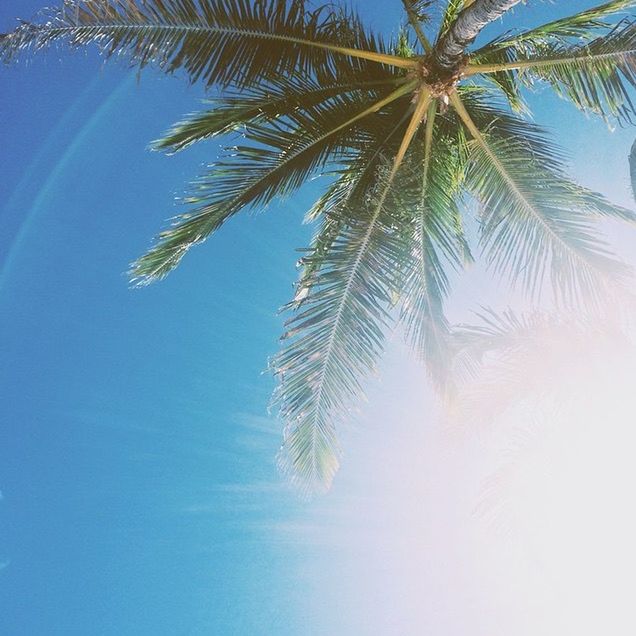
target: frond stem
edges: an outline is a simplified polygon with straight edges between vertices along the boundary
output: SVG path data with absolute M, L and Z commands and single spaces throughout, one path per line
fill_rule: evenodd
M 391 184 L 402 162 L 410 144 L 418 129 L 431 103 L 432 99 L 431 93 L 423 87 L 420 92 L 416 106 L 398 151 L 395 157 L 391 171 L 388 179 L 388 183 L 380 200 L 380 206 L 382 206 L 387 195 Z
M 426 186 L 428 175 L 428 171 L 430 164 L 430 156 L 432 145 L 434 127 L 438 104 L 437 100 L 431 100 L 428 109 L 426 122 L 424 148 L 423 181 L 426 188 Z
M 420 21 L 412 7 L 410 0 L 402 0 L 404 6 L 410 23 L 418 39 L 426 53 L 431 53 L 432 47 L 422 28 Z

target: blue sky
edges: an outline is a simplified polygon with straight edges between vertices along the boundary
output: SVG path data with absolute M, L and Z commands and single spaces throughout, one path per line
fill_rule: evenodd
M 263 213 L 235 220 L 204 246 L 194 250 L 168 280 L 141 290 L 130 290 L 123 272 L 176 210 L 172 200 L 219 150 L 211 143 L 170 158 L 147 151 L 147 144 L 196 105 L 202 89 L 148 69 L 138 79 L 121 61 L 103 65 L 93 51 L 70 53 L 51 52 L 0 70 L 0 143 L 3 177 L 0 181 L 0 492 L 0 633 L 10 635 L 416 634 L 423 626 L 439 634 L 494 634 L 497 603 L 480 597 L 460 563 L 469 546 L 461 539 L 460 518 L 448 505 L 434 466 L 460 469 L 465 442 L 441 456 L 422 425 L 421 412 L 432 410 L 418 370 L 396 342 L 390 349 L 381 379 L 371 380 L 368 402 L 345 435 L 345 465 L 333 493 L 319 502 L 301 503 L 282 483 L 274 464 L 281 428 L 267 408 L 274 381 L 263 371 L 276 349 L 283 319 L 275 312 L 292 295 L 297 247 L 307 244 L 311 230 L 300 222 L 316 191 L 311 188 Z M 540 93 L 531 100 L 538 122 L 548 119 L 572 155 L 575 175 L 620 203 L 629 204 L 626 159 L 633 131 L 610 131 L 601 123 L 587 120 L 563 104 Z M 414 595 L 394 540 L 379 539 L 370 520 L 395 529 L 398 544 L 411 520 L 380 498 L 406 479 L 417 483 L 421 465 L 424 515 L 439 518 L 436 527 L 423 527 L 427 568 Z M 457 314 L 498 293 L 478 269 L 460 284 L 454 310 Z M 399 21 L 398 1 L 360 3 L 372 24 L 391 33 Z M 531 3 L 516 13 L 528 22 L 596 4 L 592 2 Z M 0 7 L 0 31 L 10 28 L 16 16 L 30 17 L 41 0 L 5 0 Z M 398 460 L 401 433 L 416 435 L 423 451 Z M 446 483 L 462 502 L 471 496 L 459 483 Z M 424 612 L 417 602 L 422 595 L 431 602 Z

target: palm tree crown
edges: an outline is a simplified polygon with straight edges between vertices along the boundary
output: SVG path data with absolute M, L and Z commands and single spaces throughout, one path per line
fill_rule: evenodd
M 629 123 L 636 114 L 629 94 L 636 80 L 636 24 L 627 13 L 636 0 L 616 0 L 537 28 L 504 34 L 474 49 L 472 43 L 483 28 L 521 0 L 403 0 L 408 29 L 392 44 L 367 28 L 355 13 L 331 6 L 311 7 L 303 0 L 67 0 L 61 9 L 49 10 L 0 38 L 0 58 L 8 63 L 25 50 L 37 50 L 62 41 L 76 47 L 96 42 L 106 56 L 125 55 L 141 68 L 150 64 L 170 73 L 177 71 L 215 91 L 208 108 L 183 119 L 153 145 L 155 149 L 174 153 L 195 142 L 233 133 L 240 141 L 193 183 L 186 201 L 190 209 L 158 237 L 156 245 L 132 266 L 132 279 L 142 285 L 170 273 L 192 245 L 200 243 L 236 213 L 294 192 L 314 173 L 331 175 L 329 186 L 307 214 L 320 227 L 305 254 L 282 350 L 271 364 L 280 381 L 276 396 L 285 425 L 281 462 L 304 490 L 327 488 L 339 465 L 336 426 L 362 391 L 361 382 L 380 356 L 387 327 L 398 321 L 440 386 L 445 382 L 452 340 L 443 305 L 449 290 L 449 270 L 461 268 L 473 258 L 464 225 L 469 212 L 477 209 L 478 249 L 492 269 L 536 296 L 547 284 L 564 303 L 596 295 L 625 272 L 598 236 L 593 224 L 602 216 L 634 221 L 636 216 L 569 179 L 562 155 L 540 127 L 527 121 L 522 89 L 541 80 L 582 111 Z M 427 18 L 441 8 L 439 25 L 434 33 Z

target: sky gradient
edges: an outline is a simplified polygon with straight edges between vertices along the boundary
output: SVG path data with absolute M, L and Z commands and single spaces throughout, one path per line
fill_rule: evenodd
M 268 358 L 276 352 L 283 319 L 276 311 L 292 296 L 297 248 L 307 244 L 312 230 L 300 222 L 317 191 L 317 183 L 264 212 L 235 219 L 206 244 L 193 250 L 167 281 L 131 291 L 124 272 L 178 208 L 172 201 L 219 149 L 213 143 L 170 157 L 148 152 L 147 145 L 183 115 L 196 109 L 203 90 L 148 68 L 139 78 L 121 62 L 103 63 L 93 51 L 53 52 L 0 69 L 0 217 L 3 227 L 0 244 L 0 633 L 10 636 L 141 635 L 368 635 L 433 633 L 446 636 L 565 633 L 574 623 L 541 625 L 541 615 L 553 599 L 541 597 L 542 566 L 511 547 L 508 561 L 497 552 L 499 544 L 466 527 L 501 440 L 490 435 L 449 435 L 440 424 L 422 372 L 393 338 L 379 377 L 369 380 L 369 398 L 342 437 L 346 455 L 332 494 L 311 503 L 301 502 L 279 477 L 274 460 L 280 441 L 280 423 L 267 411 L 274 380 L 266 372 Z M 611 132 L 540 90 L 530 99 L 537 122 L 548 123 L 571 155 L 573 174 L 617 203 L 631 206 L 626 158 L 635 132 L 621 129 Z M 477 267 L 458 283 L 450 311 L 457 320 L 481 304 L 507 305 L 511 299 Z M 596 2 L 536 3 L 518 9 L 505 25 L 527 24 Z M 399 1 L 359 3 L 372 25 L 394 34 L 400 21 Z M 0 32 L 11 28 L 15 17 L 30 17 L 44 0 L 5 0 L 0 7 Z M 621 252 L 629 255 L 634 240 L 612 225 L 607 229 Z M 501 584 L 509 574 L 518 584 Z M 533 620 L 517 622 L 524 611 Z M 523 590 L 538 592 L 528 601 Z

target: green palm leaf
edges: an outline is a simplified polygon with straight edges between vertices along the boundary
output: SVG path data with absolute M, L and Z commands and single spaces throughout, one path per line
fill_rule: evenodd
M 303 269 L 297 285 L 296 302 L 302 302 L 311 290 L 316 272 L 322 267 L 323 261 L 342 230 L 348 223 L 353 212 L 367 205 L 367 194 L 374 185 L 377 176 L 386 162 L 385 154 L 396 155 L 399 149 L 399 140 L 403 138 L 409 113 L 401 115 L 397 108 L 392 111 L 378 113 L 373 120 L 366 120 L 369 139 L 358 150 L 354 159 L 335 172 L 336 179 L 306 214 L 306 221 L 311 222 L 322 218 L 321 227 L 315 236 L 307 255 L 300 259 Z
M 339 464 L 339 450 L 336 439 L 336 425 L 347 413 L 353 398 L 362 395 L 361 378 L 372 370 L 382 350 L 385 330 L 390 321 L 388 310 L 391 298 L 390 274 L 400 260 L 402 243 L 394 230 L 395 210 L 391 197 L 397 186 L 380 185 L 374 193 L 368 192 L 368 206 L 351 212 L 356 217 L 350 218 L 325 256 L 320 255 L 321 268 L 314 276 L 310 293 L 303 302 L 299 313 L 289 320 L 284 338 L 289 342 L 276 358 L 272 366 L 280 381 L 278 396 L 282 417 L 287 423 L 281 463 L 301 489 L 309 492 L 329 487 Z
M 475 57 L 479 57 L 492 49 L 515 48 L 519 49 L 528 44 L 534 47 L 540 44 L 553 44 L 558 43 L 569 44 L 578 39 L 591 39 L 598 30 L 611 28 L 611 24 L 607 22 L 604 18 L 615 15 L 636 6 L 636 0 L 613 0 L 573 15 L 550 22 L 529 30 L 523 31 L 512 36 L 508 34 L 499 37 L 475 52 Z
M 438 38 L 445 34 L 456 19 L 461 11 L 468 3 L 464 0 L 448 0 L 448 2 L 441 21 Z
M 547 273 L 557 300 L 568 303 L 580 300 L 595 300 L 600 289 L 607 288 L 611 280 L 625 274 L 624 266 L 612 258 L 606 244 L 597 237 L 598 229 L 593 226 L 593 215 L 606 213 L 602 198 L 579 187 L 564 176 L 553 152 L 537 134 L 512 137 L 506 122 L 515 123 L 513 118 L 492 114 L 489 127 L 479 127 L 460 98 L 455 94 L 450 101 L 472 138 L 467 149 L 471 164 L 466 177 L 466 184 L 483 206 L 482 240 L 486 258 L 495 271 L 507 275 L 513 283 L 520 282 L 535 298 L 542 293 Z
M 356 16 L 324 7 L 309 11 L 305 0 L 264 0 L 259 2 L 212 0 L 69 0 L 62 8 L 46 12 L 34 23 L 24 23 L 0 40 L 0 58 L 8 62 L 24 50 L 38 50 L 59 42 L 65 42 L 74 47 L 97 43 L 108 56 L 124 54 L 140 67 L 152 62 L 169 73 L 182 68 L 193 82 L 201 80 L 209 86 L 215 84 L 243 87 L 259 84 L 298 72 L 319 72 L 339 64 L 353 64 L 360 70 L 371 61 L 409 68 L 414 65 L 407 60 L 385 53 L 383 43 L 372 34 L 366 34 Z M 358 57 L 355 64 L 344 56 Z
M 468 73 L 496 73 L 500 78 L 512 74 L 517 78 L 506 77 L 508 83 L 518 81 L 530 87 L 537 79 L 549 83 L 558 95 L 573 102 L 577 108 L 601 115 L 606 118 L 611 117 L 630 121 L 636 112 L 630 96 L 630 91 L 636 84 L 636 23 L 625 23 L 583 45 L 553 40 L 542 34 L 534 38 L 528 36 L 504 48 L 495 48 L 490 52 L 477 57 L 478 62 L 468 69 Z
M 273 82 L 264 88 L 259 86 L 234 92 L 226 92 L 222 97 L 206 101 L 214 108 L 193 114 L 177 124 L 161 138 L 153 143 L 153 149 L 174 152 L 180 151 L 194 143 L 239 130 L 246 125 L 252 123 L 285 119 L 298 120 L 298 115 L 304 115 L 310 110 L 344 93 L 362 94 L 363 99 L 367 95 L 376 95 L 376 102 L 383 96 L 376 91 L 403 82 L 403 79 L 385 71 L 377 74 L 379 78 L 366 81 L 346 81 L 334 76 L 319 82 L 315 79 L 303 76 L 297 76 L 284 81 Z
M 361 146 L 366 140 L 365 130 L 355 124 L 402 97 L 409 91 L 411 84 L 405 84 L 378 101 L 363 101 L 344 94 L 305 113 L 298 113 L 293 121 L 274 121 L 264 124 L 252 124 L 245 132 L 246 137 L 254 145 L 234 147 L 232 157 L 211 166 L 210 172 L 194 183 L 192 193 L 185 199 L 185 203 L 196 206 L 194 211 L 181 217 L 173 227 L 160 234 L 158 244 L 134 264 L 131 273 L 133 279 L 140 285 L 165 276 L 177 265 L 190 247 L 203 241 L 229 218 L 247 206 L 266 205 L 275 197 L 289 194 L 301 186 L 311 173 L 342 157 L 352 145 Z
M 431 46 L 429 41 L 423 30 L 423 25 L 430 20 L 429 11 L 435 0 L 401 0 L 407 15 L 410 24 L 415 33 L 420 44 L 426 52 L 430 52 Z
M 400 283 L 401 296 L 400 321 L 405 325 L 407 338 L 427 367 L 432 378 L 440 388 L 445 388 L 448 378 L 448 363 L 450 359 L 450 327 L 444 314 L 444 302 L 449 292 L 448 268 L 460 269 L 471 257 L 464 235 L 457 199 L 460 195 L 456 178 L 458 172 L 456 148 L 447 140 L 434 139 L 437 104 L 435 100 L 430 106 L 423 138 L 403 169 L 408 174 L 400 183 L 400 207 L 406 211 L 405 250 L 402 279 Z
M 273 365 L 280 382 L 278 397 L 282 416 L 287 423 L 280 464 L 291 473 L 293 481 L 304 491 L 311 492 L 329 487 L 339 463 L 335 431 L 336 422 L 346 413 L 352 398 L 362 394 L 361 378 L 372 370 L 383 346 L 384 332 L 390 320 L 389 311 L 396 273 L 403 256 L 403 242 L 399 227 L 403 211 L 399 194 L 403 185 L 400 178 L 405 157 L 431 102 L 430 94 L 422 91 L 391 166 L 378 176 L 373 187 L 366 193 L 365 204 L 351 211 L 352 217 L 324 259 L 300 311 L 287 322 L 288 330 L 283 338 L 291 341 L 277 357 Z

